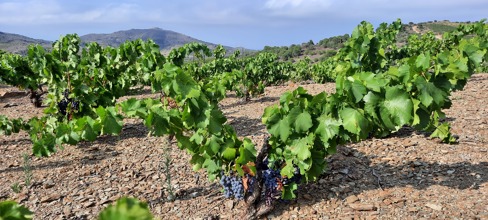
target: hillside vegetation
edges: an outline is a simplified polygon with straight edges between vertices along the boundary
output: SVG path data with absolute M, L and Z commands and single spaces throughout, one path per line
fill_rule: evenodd
M 159 46 L 163 54 L 168 54 L 171 49 L 179 47 L 192 42 L 202 43 L 206 45 L 211 49 L 215 48 L 217 44 L 206 42 L 183 34 L 168 30 L 164 30 L 160 28 L 153 28 L 149 29 L 135 29 L 119 31 L 108 34 L 89 34 L 81 36 L 82 46 L 90 42 L 96 42 L 103 46 L 117 47 L 127 41 L 132 41 L 138 39 L 146 40 L 151 39 Z M 0 32 L 0 50 L 8 51 L 8 52 L 25 55 L 27 52 L 27 46 L 34 44 L 38 44 L 47 49 L 51 48 L 52 41 L 35 39 L 20 35 Z M 225 46 L 223 47 L 231 53 L 237 50 L 241 50 L 241 52 L 246 52 L 250 50 Z
M 200 43 L 207 45 L 210 49 L 214 49 L 218 45 L 213 43 L 203 41 L 183 34 L 172 31 L 159 28 L 152 28 L 150 29 L 135 29 L 120 31 L 108 34 L 92 34 L 84 35 L 80 37 L 83 42 L 96 42 L 103 46 L 117 47 L 121 44 L 127 41 L 131 41 L 139 39 L 146 40 L 150 39 L 154 41 L 160 48 L 163 54 L 167 54 L 174 48 L 180 47 L 186 44 L 195 42 Z M 237 49 L 235 48 L 224 46 L 225 49 L 231 53 Z
M 439 36 L 431 32 L 418 36 L 410 35 L 406 44 L 398 41 L 399 32 L 405 28 L 400 19 L 389 24 L 381 23 L 377 28 L 365 20 L 359 24 L 335 55 L 321 62 L 310 65 L 306 59 L 296 62 L 280 61 L 275 53 L 259 53 L 255 56 L 241 58 L 237 52 L 226 58 L 222 45 L 212 50 L 202 43 L 191 43 L 174 49 L 166 56 L 161 54 L 159 46 L 152 40 L 127 41 L 118 47 L 103 47 L 96 43 L 83 45 L 77 34 L 64 35 L 47 51 L 39 45 L 29 47 L 28 56 L 6 53 L 0 56 L 0 81 L 11 87 L 1 89 L 0 130 L 1 139 L 0 180 L 0 198 L 13 201 L 0 201 L 0 219 L 7 219 L 11 213 L 23 212 L 26 220 L 34 214 L 40 219 L 94 219 L 93 214 L 115 200 L 121 211 L 103 211 L 99 219 L 119 220 L 131 212 L 140 219 L 151 219 L 150 211 L 163 219 L 180 218 L 223 219 L 298 218 L 302 219 L 383 218 L 387 219 L 450 218 L 485 219 L 487 206 L 486 133 L 484 85 L 487 74 L 475 75 L 488 58 L 488 24 L 482 20 Z M 123 211 L 125 196 L 135 196 L 140 208 Z M 316 82 L 335 81 L 334 85 L 314 84 L 310 79 Z M 296 83 L 305 83 L 316 91 L 311 92 Z M 28 90 L 20 98 L 14 88 Z M 296 211 L 290 216 L 281 215 L 285 209 Z M 473 92 L 461 97 L 464 87 Z M 400 137 L 400 142 L 385 140 Z M 204 179 L 218 184 L 206 185 Z M 438 145 L 440 141 L 456 145 Z M 148 218 L 140 218 L 142 210 Z M 275 96 L 270 89 L 279 89 Z M 316 45 L 309 40 L 308 47 Z M 449 108 L 457 114 L 448 114 Z
M 335 55 L 338 49 L 342 48 L 343 44 L 349 39 L 350 35 L 348 34 L 347 34 L 325 38 L 315 43 L 311 40 L 300 44 L 293 44 L 289 46 L 265 46 L 261 52 L 269 52 L 276 53 L 282 60 L 289 61 L 293 61 L 302 60 L 306 57 L 310 58 L 312 62 L 317 62 L 322 61 L 329 57 Z M 452 22 L 447 20 L 441 21 L 434 20 L 436 21 L 431 21 L 416 23 L 410 22 L 402 25 L 402 29 L 398 35 L 397 40 L 397 44 L 405 44 L 409 36 L 413 34 L 418 35 L 432 32 L 439 37 L 445 32 L 452 31 L 461 24 L 466 24 L 471 22 Z
M 0 32 L 0 50 L 8 51 L 9 52 L 19 54 L 26 54 L 26 49 L 28 45 L 35 44 L 39 44 L 44 47 L 46 48 L 50 48 L 52 42 L 44 40 L 30 38 L 22 35 Z
M 197 42 L 206 44 L 209 48 L 213 49 L 217 44 L 207 42 L 176 32 L 159 28 L 151 28 L 149 29 L 135 29 L 120 31 L 108 34 L 89 34 L 80 36 L 83 43 L 96 42 L 104 46 L 109 46 L 116 47 L 125 41 L 139 39 L 145 40 L 150 39 L 154 40 L 159 46 L 163 54 L 168 54 L 171 49 L 192 42 Z M 289 61 L 294 61 L 303 59 L 308 56 L 314 63 L 335 55 L 336 52 L 349 37 L 349 33 L 342 35 L 325 38 L 317 42 L 310 41 L 299 44 L 293 44 L 289 46 L 266 46 L 260 51 L 276 53 L 282 60 Z M 468 22 L 432 21 L 417 23 L 412 22 L 405 24 L 398 37 L 398 42 L 406 42 L 407 38 L 410 34 L 423 34 L 432 31 L 435 35 L 440 35 L 447 31 L 453 31 L 459 24 Z M 50 48 L 53 42 L 40 39 L 35 39 L 16 34 L 0 32 L 0 50 L 18 54 L 26 54 L 28 45 L 35 44 L 39 44 L 45 48 Z M 246 54 L 251 54 L 258 51 L 249 50 L 242 48 L 223 47 L 231 54 L 237 49 Z

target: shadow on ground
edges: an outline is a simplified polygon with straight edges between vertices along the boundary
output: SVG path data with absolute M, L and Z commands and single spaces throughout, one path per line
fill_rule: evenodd
M 299 199 L 303 201 L 293 201 L 289 204 L 283 203 L 277 206 L 273 215 L 281 215 L 285 210 L 289 210 L 289 206 L 293 203 L 306 206 L 310 205 L 310 201 L 304 203 L 303 196 L 305 194 L 313 195 L 313 201 L 329 200 L 333 198 L 343 200 L 352 195 L 357 195 L 364 191 L 375 190 L 384 190 L 389 188 L 404 187 L 412 187 L 416 189 L 421 190 L 437 185 L 461 190 L 470 189 L 478 189 L 480 185 L 487 182 L 488 178 L 488 162 L 482 162 L 478 164 L 472 164 L 467 162 L 447 164 L 432 163 L 419 160 L 411 161 L 404 161 L 403 165 L 395 166 L 391 165 L 387 162 L 373 164 L 370 159 L 376 155 L 366 155 L 351 147 L 343 146 L 338 149 L 338 152 L 330 157 L 328 161 L 328 169 L 319 179 L 322 181 L 302 185 L 298 191 Z

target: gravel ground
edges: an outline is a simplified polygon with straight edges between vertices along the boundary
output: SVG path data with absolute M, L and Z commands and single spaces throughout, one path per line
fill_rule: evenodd
M 367 140 L 359 143 L 341 146 L 336 154 L 329 158 L 329 168 L 317 182 L 301 185 L 296 200 L 280 204 L 265 218 L 272 219 L 488 219 L 488 74 L 475 74 L 469 81 L 464 90 L 452 93 L 453 107 L 445 111 L 452 126 L 452 132 L 459 136 L 459 144 L 447 145 L 409 128 L 404 128 L 387 138 Z M 147 202 L 153 214 L 161 219 L 237 219 L 244 215 L 245 203 L 224 198 L 218 183 L 210 183 L 204 171 L 196 172 L 192 171 L 187 154 L 177 148 L 175 143 L 168 143 L 164 137 L 148 137 L 146 128 L 137 120 L 126 120 L 122 134 L 116 137 L 105 136 L 92 143 L 81 143 L 76 146 L 68 146 L 48 158 L 37 158 L 31 155 L 32 145 L 26 132 L 9 136 L 0 136 L 0 200 L 13 199 L 35 212 L 35 219 L 95 219 L 101 210 L 122 196 L 131 196 Z M 265 107 L 278 102 L 279 97 L 284 91 L 296 88 L 295 83 L 284 86 L 266 88 L 266 95 L 244 103 L 231 94 L 219 104 L 240 136 L 250 137 L 257 146 L 261 146 L 266 132 L 260 118 Z M 0 90 L 0 115 L 28 118 L 42 114 L 42 108 L 34 108 L 25 93 L 3 86 Z M 11 186 L 16 183 L 23 185 L 25 180 L 22 157 L 24 153 L 30 155 L 33 178 L 31 187 L 24 187 L 19 194 L 12 191 Z M 164 160 L 167 156 L 171 158 L 170 175 L 176 197 L 174 201 L 167 200 L 170 194 L 167 186 Z M 311 93 L 334 90 L 334 84 L 308 84 L 303 86 Z

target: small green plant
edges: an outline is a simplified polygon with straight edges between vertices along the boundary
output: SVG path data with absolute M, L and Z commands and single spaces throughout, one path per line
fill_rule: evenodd
M 24 153 L 23 156 L 23 164 L 24 178 L 24 182 L 26 187 L 29 187 L 31 184 L 33 176 L 32 171 L 31 162 L 28 154 Z
M 116 205 L 111 205 L 103 210 L 99 215 L 99 220 L 147 220 L 154 219 L 146 203 L 138 201 L 137 199 L 124 197 L 116 201 Z
M 463 98 L 460 96 L 452 96 L 452 100 L 460 100 Z
M 163 147 L 164 152 L 162 156 L 163 156 L 163 173 L 165 176 L 168 194 L 169 194 L 167 198 L 170 201 L 174 201 L 176 197 L 174 191 L 174 189 L 171 183 L 171 173 L 170 168 L 172 161 L 170 153 L 171 151 L 169 138 L 164 138 L 165 141 L 162 143 L 166 146 Z
M 16 182 L 12 184 L 11 187 L 12 191 L 16 193 L 20 193 L 22 189 L 22 186 L 17 182 Z
M 0 203 L 0 220 L 4 220 L 2 219 L 8 220 L 28 220 L 33 218 L 33 213 L 29 210 L 23 206 L 20 205 L 14 201 L 3 201 L 1 202 Z
M 149 220 L 154 219 L 149 209 L 147 204 L 136 199 L 124 197 L 117 200 L 116 204 L 109 206 L 99 213 L 99 220 Z M 0 220 L 28 220 L 33 218 L 33 213 L 25 207 L 21 205 L 14 201 L 0 201 Z

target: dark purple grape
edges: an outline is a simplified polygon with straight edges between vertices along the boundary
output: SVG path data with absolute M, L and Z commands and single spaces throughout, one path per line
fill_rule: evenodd
M 63 97 L 59 103 L 58 101 L 58 110 L 61 115 L 65 116 L 72 111 L 78 111 L 79 109 L 79 101 L 76 101 L 71 98 L 69 98 L 69 91 L 67 90 L 66 89 L 63 93 Z M 68 109 L 68 107 L 70 104 L 70 109 Z
M 62 99 L 59 103 L 58 101 L 58 109 L 61 114 L 62 115 L 66 115 L 66 110 L 68 105 L 68 101 L 66 99 Z
M 247 192 L 249 193 L 253 193 L 254 188 L 254 184 L 256 184 L 256 179 L 255 177 L 248 174 L 246 174 L 247 180 L 247 185 L 248 187 Z
M 79 108 L 79 102 L 77 101 L 71 101 L 71 105 L 72 103 L 71 108 L 75 111 L 77 111 Z
M 242 183 L 242 179 L 239 177 L 222 175 L 220 181 L 219 180 L 220 184 L 223 186 L 224 192 L 224 197 L 229 198 L 233 197 L 239 199 L 243 199 L 244 197 L 244 188 Z
M 267 188 L 276 188 L 277 186 L 277 178 L 279 178 L 281 177 L 280 172 L 279 170 L 267 169 L 268 170 L 264 170 L 262 175 L 265 182 L 266 189 Z

